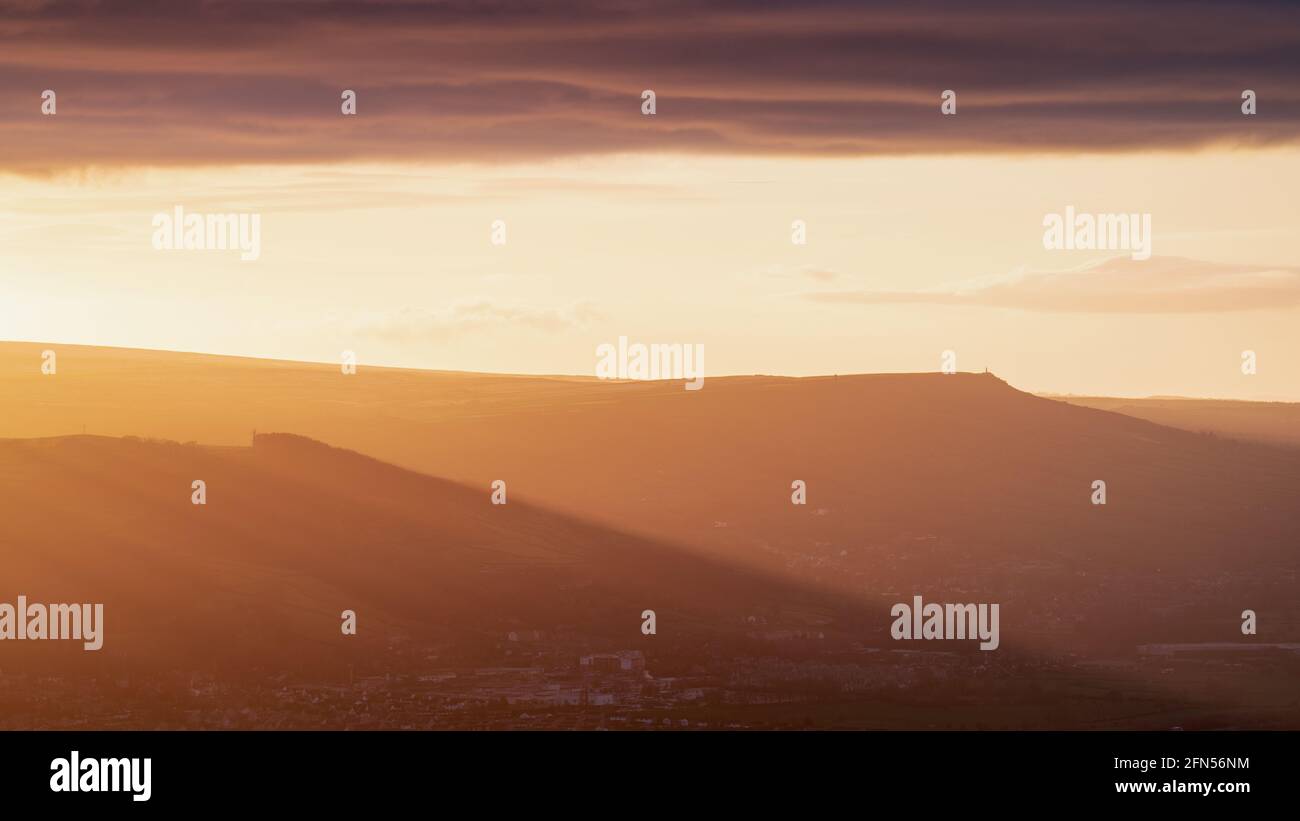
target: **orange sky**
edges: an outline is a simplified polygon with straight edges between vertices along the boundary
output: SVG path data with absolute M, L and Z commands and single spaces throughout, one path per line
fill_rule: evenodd
M 1112 52 L 1078 35 L 1111 30 L 1107 17 L 1051 11 L 1036 23 L 1014 16 L 1000 26 L 944 3 L 941 14 L 863 11 L 817 2 L 800 12 L 663 5 L 634 12 L 481 12 L 481 6 L 378 4 L 363 14 L 334 4 L 241 6 L 230 17 L 204 17 L 192 7 L 107 21 L 57 5 L 0 3 L 0 139 L 0 338 L 141 347 L 329 361 L 352 349 L 362 364 L 534 373 L 594 373 L 596 346 L 618 339 L 706 344 L 708 372 L 797 374 L 936 370 L 946 349 L 964 371 L 988 367 L 1023 389 L 1079 393 L 1300 399 L 1300 252 L 1296 126 L 1294 12 L 1264 4 L 1234 8 L 1247 33 L 1222 29 L 1206 9 L 1153 33 L 1139 50 Z M 243 263 L 236 252 L 155 251 L 151 218 L 180 205 L 190 212 L 260 214 L 261 258 Z M 1152 258 L 1138 262 L 1124 252 L 1044 249 L 1043 217 L 1070 206 L 1081 212 L 1151 214 Z M 358 116 L 339 114 L 339 89 L 358 89 Z M 1240 89 L 1259 89 L 1259 114 L 1240 115 Z M 958 115 L 939 114 L 939 91 L 957 89 Z M 58 114 L 40 115 L 40 92 L 58 90 Z M 658 91 L 655 117 L 639 113 L 642 88 Z M 1243 350 L 1257 352 L 1258 374 L 1241 374 Z M 792 221 L 807 223 L 807 245 L 791 244 Z M 494 219 L 506 222 L 506 245 L 489 242 Z

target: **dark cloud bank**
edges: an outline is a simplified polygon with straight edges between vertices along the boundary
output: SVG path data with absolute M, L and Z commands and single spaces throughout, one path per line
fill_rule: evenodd
M 913 153 L 1182 149 L 1221 143 L 1256 146 L 1294 141 L 1300 124 L 1300 4 L 1232 2 L 1172 3 L 1026 3 L 500 2 L 51 2 L 0 2 L 0 168 L 35 173 L 92 165 L 273 163 L 351 160 L 509 161 L 594 153 L 662 150 L 701 153 L 834 156 Z M 58 115 L 40 116 L 40 93 L 48 87 L 58 93 Z M 340 115 L 340 91 L 358 91 L 358 117 Z M 640 115 L 640 93 L 649 87 L 659 95 L 654 118 Z M 1240 111 L 1242 89 L 1258 92 L 1258 115 L 1246 118 Z M 939 114 L 940 92 L 958 91 L 958 116 Z

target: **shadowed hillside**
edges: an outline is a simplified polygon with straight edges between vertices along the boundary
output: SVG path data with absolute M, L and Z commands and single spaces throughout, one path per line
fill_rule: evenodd
M 643 608 L 655 608 L 679 640 L 700 641 L 737 630 L 745 614 L 763 611 L 769 601 L 808 598 L 796 590 L 667 547 L 539 510 L 519 500 L 493 506 L 486 494 L 294 436 L 262 435 L 253 448 L 219 448 L 85 436 L 29 441 L 0 441 L 0 487 L 5 601 L 25 593 L 32 602 L 104 602 L 107 625 L 104 649 L 93 654 L 66 642 L 4 642 L 4 658 L 77 670 L 121 662 L 132 668 L 204 667 L 222 670 L 328 668 L 382 649 L 398 636 L 487 644 L 512 629 L 559 631 L 636 645 Z M 361 626 L 356 637 L 341 636 L 340 612 L 356 610 Z M 207 504 L 191 504 L 191 481 L 206 481 Z
M 409 639 L 423 648 L 408 669 L 479 660 L 544 665 L 601 648 L 638 648 L 641 609 L 657 609 L 656 672 L 730 704 L 801 703 L 868 691 L 833 726 L 959 726 L 979 714 L 996 726 L 1296 726 L 1296 660 L 1286 645 L 1300 641 L 1300 607 L 1295 600 L 1300 536 L 1300 451 L 1172 429 L 1133 417 L 1032 396 L 986 374 L 711 378 L 695 393 L 680 384 L 370 369 L 346 376 L 332 366 L 62 346 L 57 376 L 40 375 L 40 345 L 0 345 L 0 433 L 25 437 L 87 432 L 203 441 L 202 447 L 78 436 L 0 445 L 8 578 L 48 580 L 48 590 L 10 590 L 58 602 L 57 595 L 108 603 L 112 653 L 141 652 L 140 659 L 266 668 L 390 668 L 392 647 Z M 1000 651 L 891 641 L 889 607 L 916 594 L 931 602 L 997 602 L 1002 610 Z M 1231 644 L 1231 661 L 1171 663 L 1152 644 Z M 547 633 L 547 648 L 518 653 L 499 642 L 510 631 Z M 339 639 L 339 611 L 357 609 L 363 629 L 355 641 Z M 1033 717 L 986 717 L 1009 691 Z M 510 504 L 494 508 L 488 499 L 495 479 L 507 482 Z M 190 481 L 208 481 L 208 505 L 190 505 Z M 290 430 L 366 456 L 290 436 L 252 436 L 254 431 Z M 1241 635 L 1241 613 L 1257 613 L 1258 634 Z M 806 482 L 807 505 L 790 503 L 794 480 Z M 1106 482 L 1106 504 L 1091 503 L 1098 480 Z M 883 708 L 897 699 L 922 712 Z M 944 667 L 955 649 L 961 674 Z M 1188 702 L 1213 706 L 1189 715 Z
M 520 377 L 365 368 L 347 377 L 334 366 L 62 346 L 58 376 L 40 375 L 40 344 L 0 346 L 5 408 L 0 424 L 10 436 L 66 433 L 86 423 L 90 432 L 246 444 L 253 430 L 289 430 L 475 488 L 486 499 L 491 481 L 506 480 L 511 497 L 653 539 L 689 545 L 736 566 L 756 566 L 857 597 L 895 600 L 921 590 L 1016 603 L 1025 615 L 1022 635 L 1036 635 L 1045 650 L 1083 644 L 1233 638 L 1242 608 L 1274 608 L 1268 625 L 1276 638 L 1300 639 L 1300 622 L 1285 586 L 1294 581 L 1300 528 L 1300 453 L 1160 427 L 1142 420 L 1028 395 L 989 375 L 901 374 L 810 378 L 740 377 L 708 379 L 702 391 L 684 392 L 680 383 L 612 383 L 580 378 Z M 807 506 L 791 505 L 791 481 L 807 482 Z M 1090 504 L 1094 480 L 1107 482 L 1107 505 Z

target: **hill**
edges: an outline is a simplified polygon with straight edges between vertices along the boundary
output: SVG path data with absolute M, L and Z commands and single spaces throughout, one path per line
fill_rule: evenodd
M 1295 642 L 1300 641 L 1300 607 L 1294 594 L 1300 557 L 1300 450 L 1177 429 L 1119 413 L 1029 395 L 986 373 L 710 378 L 699 392 L 671 383 L 365 369 L 345 377 L 334 366 L 61 346 L 57 376 L 39 374 L 39 345 L 0 345 L 0 434 L 41 439 L 0 443 L 0 507 L 8 594 L 107 602 L 111 650 L 89 664 L 320 675 L 337 682 L 345 670 L 420 672 L 522 662 L 574 682 L 583 653 L 644 648 L 655 675 L 724 703 L 836 704 L 834 726 L 960 726 L 978 716 L 996 726 L 1297 726 Z M 1001 649 L 989 655 L 963 645 L 914 645 L 890 639 L 890 606 L 916 594 L 931 602 L 991 602 L 1001 606 Z M 482 703 L 499 690 L 463 683 L 448 703 Z M 643 608 L 657 610 L 661 632 L 648 647 L 637 629 Z M 363 613 L 359 640 L 339 639 L 339 612 Z M 989 716 L 1011 694 L 1034 717 Z M 546 642 L 520 651 L 502 636 L 546 634 Z M 209 505 L 190 505 L 190 481 L 208 481 Z M 631 678 L 627 703 L 646 704 L 645 682 Z M 490 505 L 491 484 L 506 481 L 509 505 Z M 1241 634 L 1244 610 L 1257 613 L 1258 634 Z M 131 436 L 203 441 L 205 445 L 119 439 Z M 806 504 L 791 503 L 795 480 L 806 486 Z M 1191 645 L 1192 661 L 1165 661 Z M 1094 504 L 1097 481 L 1105 482 L 1105 504 Z
M 1072 404 L 1117 412 L 1176 428 L 1213 434 L 1237 439 L 1295 446 L 1300 446 L 1300 403 L 1276 402 L 1251 402 L 1227 400 L 1156 397 L 1142 399 L 1068 396 L 1057 398 Z
M 493 506 L 487 492 L 424 476 L 296 436 L 260 435 L 252 448 L 225 448 L 86 436 L 0 441 L 0 488 L 5 602 L 25 594 L 30 602 L 103 602 L 107 634 L 102 651 L 85 654 L 77 642 L 4 642 L 3 666 L 72 671 L 200 669 L 232 674 L 256 669 L 335 672 L 385 654 L 394 640 L 453 643 L 472 655 L 475 643 L 491 646 L 511 630 L 568 632 L 594 645 L 639 646 L 642 609 L 652 608 L 670 629 L 663 646 L 737 632 L 746 615 L 764 611 L 769 602 L 811 598 L 796 587 L 725 567 L 677 548 L 611 531 L 517 501 Z M 355 637 L 342 636 L 340 613 L 355 610 L 360 625 Z M 192 481 L 206 482 L 206 505 L 192 504 Z
M 1225 639 L 1236 635 L 1235 616 L 1246 607 L 1283 606 L 1281 579 L 1293 578 L 1300 529 L 1300 453 L 1193 433 L 1121 415 L 1029 395 L 988 374 L 901 374 L 809 378 L 747 377 L 710 378 L 702 391 L 683 391 L 680 382 L 608 382 L 572 377 L 527 377 L 365 368 L 346 376 L 335 366 L 61 346 L 57 377 L 39 374 L 39 345 L 0 345 L 0 433 L 16 436 L 58 435 L 87 425 L 90 432 L 246 444 L 254 429 L 290 431 L 470 487 L 484 499 L 493 480 L 505 480 L 511 498 L 651 540 L 683 545 L 732 567 L 751 567 L 856 599 L 893 600 L 920 591 L 963 593 L 1024 608 L 1023 631 L 1051 650 L 1067 631 L 1070 643 Z M 1288 640 L 1300 637 L 1300 615 L 1288 606 L 1269 621 Z M 791 505 L 791 483 L 806 482 L 807 505 Z M 1107 504 L 1091 504 L 1096 480 L 1107 482 Z

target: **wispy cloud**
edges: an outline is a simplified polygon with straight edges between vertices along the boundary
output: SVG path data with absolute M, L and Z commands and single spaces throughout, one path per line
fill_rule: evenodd
M 498 330 L 507 325 L 545 333 L 556 333 L 583 326 L 602 317 L 601 312 L 589 303 L 578 303 L 564 308 L 537 308 L 503 304 L 487 298 L 459 301 L 438 309 L 407 308 L 384 314 L 364 316 L 352 321 L 349 328 L 352 332 L 396 342 L 441 342 L 483 330 Z
M 1185 313 L 1242 311 L 1284 308 L 1300 305 L 1300 267 L 1216 263 L 1176 257 L 1155 257 L 1142 261 L 1118 257 L 1087 267 L 1061 271 L 1019 271 L 1006 276 L 966 282 L 948 287 L 913 291 L 840 290 L 805 293 L 802 297 L 815 302 L 866 305 L 922 304 L 1011 308 L 1029 311 L 1083 313 Z
M 758 274 L 765 278 L 787 280 L 801 280 L 822 283 L 829 283 L 843 280 L 844 276 L 839 271 L 826 266 L 807 265 L 799 267 L 777 266 L 764 269 Z

